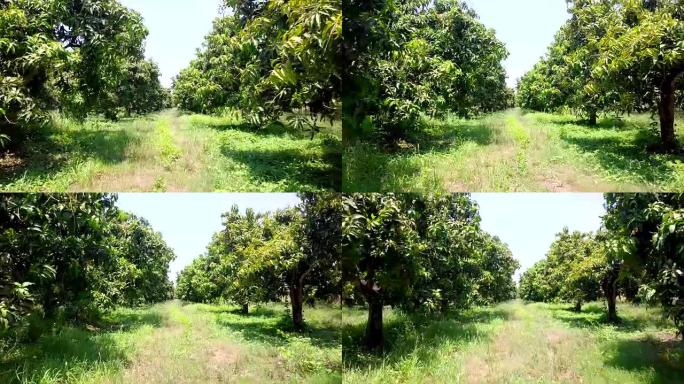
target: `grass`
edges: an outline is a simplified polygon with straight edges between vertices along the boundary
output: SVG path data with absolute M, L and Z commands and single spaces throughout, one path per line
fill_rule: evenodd
M 426 131 L 392 153 L 361 143 L 346 147 L 344 154 L 343 190 L 367 192 L 390 191 L 425 192 L 429 191 L 470 192 L 482 191 L 497 192 L 572 192 L 618 192 L 677 191 L 684 188 L 684 157 L 680 154 L 662 154 L 652 149 L 659 144 L 659 137 L 650 116 L 640 115 L 627 117 L 623 119 L 605 118 L 595 127 L 588 126 L 571 115 L 527 113 L 515 109 L 469 120 L 452 117 L 442 120 L 428 120 Z M 684 132 L 679 129 L 680 141 L 684 143 Z
M 162 112 L 142 117 L 114 122 L 92 119 L 80 123 L 56 115 L 51 126 L 36 131 L 20 151 L 0 154 L 0 191 L 9 192 L 74 192 L 143 191 L 204 192 L 211 191 L 278 192 L 341 190 L 341 128 L 339 123 L 325 126 L 314 140 L 310 140 L 308 133 L 292 130 L 278 123 L 256 130 L 247 127 L 239 118 L 196 115 L 180 115 L 175 109 Z
M 0 383 L 20 383 L 61 384 L 84 383 L 340 383 L 342 362 L 340 353 L 339 310 L 329 307 L 307 308 L 304 313 L 309 329 L 301 334 L 288 331 L 291 326 L 283 305 L 271 304 L 253 309 L 249 315 L 239 315 L 235 306 L 187 305 L 174 301 L 142 309 L 121 309 L 109 316 L 101 329 L 88 330 L 69 327 L 41 337 L 35 344 L 14 346 L 0 355 Z
M 363 309 L 343 309 L 343 350 L 345 383 L 572 383 L 679 383 L 684 374 L 684 343 L 674 339 L 675 328 L 663 319 L 658 310 L 624 304 L 618 305 L 618 312 L 624 321 L 617 325 L 603 323 L 603 306 L 598 303 L 585 305 L 581 313 L 570 312 L 569 305 L 555 304 L 526 304 L 515 301 L 488 308 L 477 308 L 462 313 L 435 318 L 407 315 L 402 312 L 386 309 L 385 314 L 386 350 L 384 356 L 369 355 L 360 348 L 366 316 Z

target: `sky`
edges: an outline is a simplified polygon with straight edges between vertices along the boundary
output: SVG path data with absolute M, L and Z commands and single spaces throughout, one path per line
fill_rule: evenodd
M 133 213 L 148 220 L 154 230 L 158 231 L 169 246 L 174 250 L 177 257 L 170 265 L 169 276 L 174 282 L 177 274 L 194 259 L 204 253 L 214 233 L 222 229 L 222 214 L 229 211 L 233 204 L 237 204 L 243 212 L 248 208 L 253 208 L 257 213 L 273 211 L 298 204 L 299 200 L 296 194 L 282 194 L 272 193 L 268 194 L 252 193 L 237 194 L 223 193 L 189 194 L 179 193 L 147 193 L 137 194 L 119 193 L 118 206 L 125 211 Z
M 472 194 L 472 198 L 479 204 L 483 230 L 498 237 L 508 245 L 514 256 L 520 263 L 521 267 L 516 274 L 516 279 L 536 262 L 544 258 L 557 233 L 567 226 L 570 230 L 589 231 L 597 231 L 601 225 L 601 217 L 605 214 L 603 194 L 565 193 L 507 193 L 505 194 Z
M 146 57 L 152 59 L 159 65 L 162 75 L 160 80 L 164 86 L 171 87 L 172 79 L 195 58 L 197 49 L 201 48 L 205 36 L 211 32 L 213 25 L 213 20 L 220 15 L 219 10 L 222 0 L 118 0 L 124 5 L 139 12 L 143 16 L 145 25 L 150 32 L 146 42 Z
M 488 27 L 494 29 L 499 40 L 504 42 L 510 54 L 509 58 L 504 63 L 508 76 L 508 86 L 513 87 L 517 84 L 517 80 L 533 67 L 536 62 L 546 53 L 547 47 L 552 43 L 556 33 L 569 17 L 565 0 L 466 0 L 467 4 L 476 11 L 482 22 Z
M 556 235 L 566 226 L 571 230 L 597 231 L 601 224 L 601 216 L 605 213 L 602 194 L 568 194 L 564 193 L 530 194 L 521 193 L 489 194 L 476 193 L 471 196 L 480 205 L 481 225 L 484 230 L 498 237 L 509 246 L 515 258 L 520 261 L 521 267 L 515 278 L 544 257 Z M 170 279 L 175 280 L 177 274 L 194 259 L 204 253 L 214 233 L 222 229 L 221 215 L 236 203 L 242 211 L 251 208 L 258 212 L 266 212 L 297 205 L 299 200 L 296 194 L 224 193 L 191 194 L 175 193 L 142 193 L 121 193 L 118 206 L 122 209 L 147 219 L 155 230 L 159 232 L 170 247 L 175 251 L 177 258 L 170 266 Z
M 205 36 L 212 30 L 212 22 L 219 14 L 219 6 L 223 0 L 119 0 L 125 5 L 141 13 L 150 33 L 146 45 L 146 56 L 159 64 L 162 74 L 161 81 L 164 86 L 170 86 L 172 78 L 188 65 L 195 56 L 196 49 L 201 47 Z M 568 18 L 565 0 L 466 0 L 467 4 L 476 11 L 485 25 L 496 30 L 498 38 L 505 43 L 511 55 L 504 63 L 508 75 L 508 84 L 512 87 L 516 85 L 516 80 L 526 73 L 545 53 L 555 34 Z

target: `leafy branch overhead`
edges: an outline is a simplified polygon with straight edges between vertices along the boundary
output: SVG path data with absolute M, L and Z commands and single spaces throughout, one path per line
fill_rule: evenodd
M 268 2 L 249 0 L 229 0 L 224 4 L 232 9 L 232 14 L 218 19 L 214 23 L 214 30 L 206 39 L 204 46 L 194 61 L 176 77 L 173 88 L 174 101 L 182 109 L 202 113 L 221 112 L 227 109 L 236 109 L 242 112 L 250 123 L 256 126 L 279 119 L 283 114 L 297 116 L 288 120 L 298 129 L 311 129 L 312 135 L 317 129 L 316 125 L 319 118 L 334 119 L 339 118 L 341 78 L 339 59 L 342 35 L 342 13 L 340 0 L 305 1 L 301 0 L 291 1 L 277 0 Z

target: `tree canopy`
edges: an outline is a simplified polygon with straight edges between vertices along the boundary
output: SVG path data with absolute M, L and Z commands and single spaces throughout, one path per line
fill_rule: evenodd
M 607 307 L 607 321 L 615 322 L 620 320 L 617 314 L 617 297 L 621 296 L 626 300 L 644 302 L 662 307 L 666 316 L 672 320 L 681 334 L 684 330 L 684 275 L 681 268 L 684 259 L 684 249 L 682 245 L 682 226 L 684 215 L 684 196 L 680 194 L 625 193 L 625 194 L 605 194 L 606 213 L 603 219 L 603 227 L 595 234 L 564 231 L 558 234 L 545 259 L 541 260 L 523 274 L 519 286 L 519 294 L 524 300 L 554 302 L 573 302 L 580 311 L 582 302 L 596 299 L 601 295 L 605 296 Z
M 112 119 L 119 114 L 148 112 L 160 106 L 166 96 L 159 82 L 157 65 L 144 60 L 143 43 L 147 33 L 139 14 L 123 6 L 115 0 L 96 1 L 92 0 L 2 0 L 0 4 L 0 128 L 7 139 L 17 139 L 25 125 L 46 121 L 48 111 L 56 109 L 79 116 L 92 112 L 105 114 Z
M 462 2 L 454 0 L 368 1 L 344 0 L 343 5 L 344 14 L 343 83 L 343 127 L 347 138 L 373 137 L 384 140 L 399 138 L 418 128 L 421 115 L 438 116 L 449 112 L 465 116 L 502 109 L 507 106 L 512 95 L 505 85 L 506 76 L 501 62 L 509 55 L 503 44 L 496 37 L 493 30 L 488 29 L 477 19 L 477 15 Z
M 167 300 L 172 293 L 172 286 L 167 276 L 169 264 L 175 257 L 172 251 L 146 221 L 116 208 L 116 195 L 86 194 L 53 195 L 37 194 L 20 195 L 0 195 L 0 332 L 20 325 L 26 316 L 32 315 L 65 321 L 95 322 L 102 312 L 117 305 L 137 305 Z
M 355 194 L 343 197 L 344 212 L 342 224 L 343 242 L 343 275 L 345 281 L 352 285 L 352 289 L 344 289 L 347 295 L 355 295 L 368 305 L 369 314 L 366 333 L 366 346 L 370 349 L 381 348 L 383 343 L 382 309 L 386 304 L 414 311 L 443 312 L 465 308 L 477 303 L 494 303 L 515 297 L 513 273 L 519 266 L 508 249 L 500 240 L 483 232 L 479 225 L 480 219 L 477 206 L 466 194 L 422 197 L 408 194 Z
M 310 129 L 313 135 L 317 130 L 317 121 L 322 118 L 339 118 L 339 108 L 341 71 L 338 59 L 340 54 L 342 33 L 342 13 L 339 0 L 303 1 L 284 1 L 226 0 L 224 4 L 232 10 L 232 14 L 218 19 L 214 22 L 214 29 L 207 37 L 203 48 L 193 62 L 176 77 L 173 89 L 174 102 L 182 109 L 202 113 L 221 112 L 227 108 L 236 109 L 244 113 L 251 124 L 257 125 L 276 120 L 284 114 L 288 114 L 290 122 L 294 127 Z
M 661 139 L 665 149 L 672 149 L 677 145 L 674 124 L 676 106 L 684 107 L 684 100 L 680 98 L 684 83 L 681 79 L 684 72 L 684 5 L 679 0 L 612 0 L 606 1 L 577 0 L 568 2 L 571 19 L 563 26 L 544 58 L 520 80 L 518 87 L 518 102 L 521 107 L 541 111 L 554 111 L 564 107 L 572 109 L 587 116 L 592 124 L 596 123 L 597 113 L 604 112 L 624 113 L 649 111 L 659 115 Z
M 237 205 L 223 216 L 225 228 L 215 235 L 205 254 L 183 270 L 178 277 L 176 295 L 183 300 L 201 302 L 228 301 L 242 306 L 244 312 L 248 312 L 250 304 L 278 300 L 288 295 L 292 311 L 293 326 L 297 330 L 304 330 L 303 303 L 308 300 L 333 300 L 339 298 L 340 286 L 340 230 L 341 211 L 340 198 L 334 194 L 319 194 L 307 193 L 299 195 L 302 201 L 299 206 L 268 213 L 258 214 L 249 209 L 242 213 Z
M 557 234 L 545 258 L 534 265 L 521 276 L 519 294 L 522 299 L 532 301 L 557 302 L 573 302 L 577 311 L 581 309 L 582 303 L 595 300 L 601 296 L 601 285 L 602 277 L 600 267 L 605 264 L 604 255 L 594 234 L 576 231 L 572 232 L 565 228 L 562 232 Z

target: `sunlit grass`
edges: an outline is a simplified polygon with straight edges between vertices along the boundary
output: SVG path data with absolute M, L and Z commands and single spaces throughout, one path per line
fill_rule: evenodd
M 606 117 L 595 127 L 588 126 L 572 115 L 525 113 L 519 110 L 510 110 L 470 120 L 451 117 L 441 120 L 426 120 L 426 131 L 411 139 L 409 144 L 389 153 L 368 144 L 356 144 L 345 148 L 343 190 L 348 191 L 450 191 L 454 192 L 497 191 L 503 192 L 520 191 L 592 191 L 675 191 L 684 188 L 684 159 L 681 155 L 660 153 L 656 150 L 660 139 L 649 115 L 626 116 L 622 120 Z M 684 143 L 684 133 L 680 129 L 679 134 Z
M 384 356 L 367 354 L 359 347 L 367 314 L 361 309 L 344 309 L 343 316 L 344 377 L 346 383 L 573 383 L 677 383 L 684 370 L 684 347 L 679 340 L 674 340 L 675 330 L 671 323 L 663 319 L 659 310 L 625 304 L 618 305 L 618 312 L 623 320 L 618 326 L 603 322 L 604 310 L 600 303 L 586 304 L 581 313 L 571 312 L 569 304 L 526 304 L 511 301 L 492 308 L 478 308 L 458 314 L 430 317 L 404 314 L 400 311 L 385 309 L 386 349 Z
M 52 125 L 36 132 L 23 146 L 21 150 L 0 156 L 0 191 L 89 191 L 175 191 L 286 192 L 324 190 L 339 190 L 341 186 L 341 128 L 338 122 L 324 126 L 321 133 L 312 140 L 307 132 L 294 131 L 276 123 L 258 130 L 247 126 L 239 118 L 196 115 L 179 116 L 176 111 L 170 110 L 144 117 L 113 122 L 91 119 L 81 122 L 55 116 Z
M 292 333 L 289 328 L 288 314 L 283 304 L 270 304 L 253 309 L 249 315 L 238 314 L 236 306 L 184 305 L 179 302 L 170 302 L 143 309 L 121 309 L 108 316 L 99 328 L 89 330 L 79 327 L 64 327 L 45 334 L 34 344 L 6 346 L 0 355 L 0 383 L 78 384 L 89 383 L 229 383 L 341 383 L 340 324 L 340 309 L 328 306 L 304 309 L 308 328 L 304 333 Z

